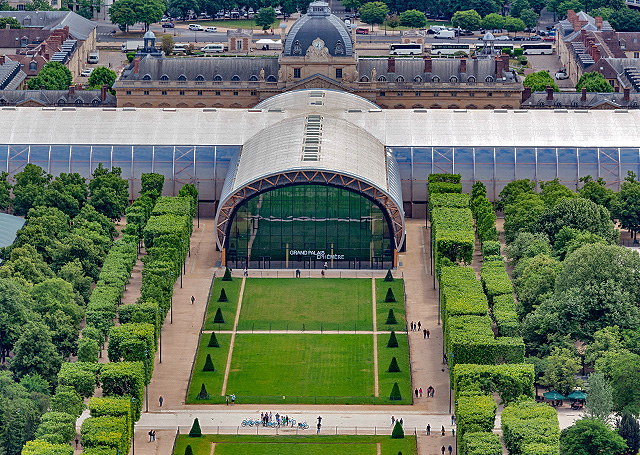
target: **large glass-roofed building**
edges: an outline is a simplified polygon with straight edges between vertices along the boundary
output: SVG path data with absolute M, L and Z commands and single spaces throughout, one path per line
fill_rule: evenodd
M 465 192 L 478 180 L 486 184 L 489 199 L 495 199 L 507 182 L 528 177 L 538 183 L 555 179 L 574 190 L 582 176 L 601 177 L 616 191 L 630 170 L 640 176 L 640 112 L 628 111 L 387 110 L 353 94 L 323 89 L 286 92 L 266 100 L 252 109 L 164 109 L 0 108 L 0 166 L 12 179 L 29 161 L 52 173 L 77 172 L 88 178 L 99 163 L 122 168 L 122 176 L 129 180 L 132 200 L 139 193 L 141 173 L 157 172 L 165 175 L 165 195 L 176 194 L 184 183 L 196 184 L 200 192 L 200 214 L 216 218 L 215 240 L 229 264 L 238 267 L 248 263 L 252 267 L 320 267 L 331 260 L 333 267 L 386 268 L 396 263 L 396 253 L 404 246 L 404 217 L 425 218 L 428 174 L 443 172 L 461 173 Z

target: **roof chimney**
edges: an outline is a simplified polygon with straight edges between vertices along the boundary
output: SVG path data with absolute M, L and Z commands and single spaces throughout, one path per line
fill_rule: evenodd
M 586 87 L 582 87 L 581 97 L 581 101 L 584 102 L 586 102 L 587 96 L 587 91 Z
M 553 88 L 552 88 L 549 86 L 548 85 L 546 89 L 547 95 L 546 99 L 552 101 L 553 99 L 553 92 L 554 94 Z
M 523 102 L 530 98 L 532 92 L 531 87 L 524 87 L 524 89 L 522 93 L 522 102 Z
M 467 63 L 465 58 L 462 58 L 460 61 L 460 73 L 466 73 L 467 71 Z
M 623 91 L 623 101 L 629 101 L 630 99 L 630 88 L 624 88 Z
M 424 59 L 424 73 L 431 73 L 432 71 L 432 60 L 430 56 L 425 56 Z
M 617 84 L 614 88 L 614 92 L 617 93 L 619 93 L 620 89 L 620 86 L 618 85 Z
M 108 85 L 104 84 L 106 85 L 102 85 L 101 90 L 101 100 L 104 102 L 106 99 L 107 94 L 108 90 Z
M 593 59 L 596 64 L 600 59 L 600 50 L 595 45 L 592 47 L 593 51 Z
M 71 98 L 75 96 L 75 87 L 74 85 L 70 85 L 69 88 L 69 97 Z
M 595 24 L 598 30 L 601 30 L 603 25 L 603 18 L 600 16 L 596 16 L 595 19 Z
M 135 57 L 134 62 L 134 73 L 137 74 L 139 73 L 139 57 Z
M 500 79 L 502 78 L 503 64 L 502 58 L 499 56 L 498 55 L 495 59 L 496 76 L 499 80 Z
M 387 73 L 395 73 L 395 58 L 393 57 L 389 57 L 388 60 L 388 66 Z

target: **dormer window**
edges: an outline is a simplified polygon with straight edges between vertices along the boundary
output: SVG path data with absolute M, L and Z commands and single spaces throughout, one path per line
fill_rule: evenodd
M 335 49 L 334 51 L 335 55 L 344 55 L 344 47 L 341 41 L 339 39 L 336 44 Z
M 187 80 L 186 76 L 183 74 L 182 74 L 178 77 L 178 81 L 183 82 Z
M 35 61 L 31 61 L 29 65 L 29 71 L 37 71 L 37 62 Z
M 151 80 L 151 76 L 150 74 L 146 74 L 143 76 L 143 80 L 145 81 L 149 81 Z
M 168 75 L 164 74 L 163 74 L 160 79 L 162 81 L 168 81 L 169 79 Z
M 196 77 L 196 81 L 201 82 L 203 82 L 205 80 L 204 76 L 200 74 Z
M 292 52 L 294 55 L 301 55 L 302 51 L 302 48 L 299 41 L 297 39 L 294 43 L 293 47 Z

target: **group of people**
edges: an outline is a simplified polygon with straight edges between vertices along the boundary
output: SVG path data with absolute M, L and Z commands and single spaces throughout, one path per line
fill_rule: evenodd
M 403 426 L 403 418 L 397 419 L 396 420 L 394 416 L 391 416 L 391 425 L 394 426 L 396 422 L 396 421 L 400 423 L 401 426 Z
M 288 426 L 291 420 L 288 415 L 282 416 L 276 412 L 274 416 L 272 412 L 261 412 L 261 421 L 263 426 L 267 426 L 271 422 L 275 422 L 279 428 L 280 425 L 284 426 Z
M 151 430 L 148 432 L 149 438 L 149 442 L 155 442 L 156 438 L 156 432 L 155 430 Z
M 431 434 L 431 428 L 430 424 L 427 424 L 426 431 L 427 436 L 430 436 Z M 444 425 L 442 425 L 441 428 L 441 434 L 443 437 L 446 436 L 446 431 Z M 452 428 L 452 436 L 456 437 L 455 436 L 455 429 Z M 452 417 L 452 422 L 453 420 L 453 415 Z
M 421 322 L 419 321 L 418 320 L 417 324 L 413 321 L 411 321 L 410 325 L 411 331 L 420 331 L 421 327 Z

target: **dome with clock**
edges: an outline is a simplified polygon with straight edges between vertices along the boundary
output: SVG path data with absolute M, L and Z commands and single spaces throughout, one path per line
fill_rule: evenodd
M 325 47 L 328 54 L 334 57 L 352 57 L 354 53 L 351 32 L 347 25 L 336 16 L 331 13 L 328 3 L 323 1 L 315 1 L 310 3 L 306 14 L 295 22 L 287 35 L 283 52 L 284 56 L 299 57 L 304 57 L 311 46 L 321 52 Z

